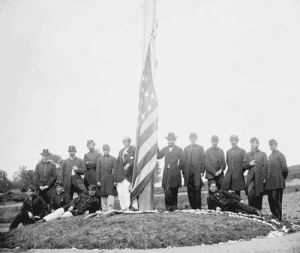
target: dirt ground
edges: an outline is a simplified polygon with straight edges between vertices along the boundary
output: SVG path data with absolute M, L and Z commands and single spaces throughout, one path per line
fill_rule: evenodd
M 223 253 L 227 252 L 232 253 L 254 253 L 252 252 L 261 253 L 273 253 L 277 252 L 284 253 L 300 253 L 300 233 L 295 233 L 281 237 L 261 239 L 252 239 L 251 241 L 239 242 L 228 243 L 215 245 L 210 245 L 190 247 L 172 248 L 161 249 L 143 250 L 133 250 L 129 249 L 121 250 L 101 250 L 97 249 L 91 250 L 64 249 L 52 249 L 54 250 L 47 249 L 43 250 L 43 249 L 30 250 L 25 252 L 32 253 L 76 253 L 74 252 L 83 253 L 97 252 L 114 253 L 135 253 L 139 252 L 148 253 L 184 253 L 188 251 L 190 253 Z

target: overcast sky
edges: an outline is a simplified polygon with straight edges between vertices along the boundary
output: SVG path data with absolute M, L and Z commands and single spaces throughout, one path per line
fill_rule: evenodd
M 143 21 L 141 1 L 133 0 L 94 1 L 90 0 L 39 1 L 21 0 L 0 0 L 0 81 L 1 85 L 0 102 L 0 151 L 1 169 L 6 170 L 11 177 L 21 164 L 34 169 L 43 148 L 47 148 L 53 153 L 68 157 L 68 145 L 77 146 L 77 155 L 82 158 L 87 149 L 86 140 L 93 139 L 99 149 L 107 142 L 111 147 L 114 157 L 122 147 L 122 138 L 128 134 L 134 140 L 136 130 L 139 86 L 142 68 L 141 48 Z M 157 15 L 158 25 L 156 41 L 156 56 L 158 63 L 156 71 L 156 91 L 159 105 L 159 117 L 158 128 L 160 149 L 167 144 L 165 138 L 170 131 L 178 135 L 177 144 L 183 148 L 188 145 L 190 132 L 195 132 L 199 135 L 198 143 L 206 149 L 210 147 L 210 137 L 215 134 L 220 137 L 219 146 L 226 151 L 231 146 L 228 139 L 231 134 L 237 134 L 240 138 L 239 146 L 250 151 L 250 137 L 257 137 L 261 143 L 261 150 L 270 155 L 268 140 L 274 138 L 279 142 L 279 150 L 285 154 L 288 165 L 299 164 L 300 122 L 299 118 L 300 72 L 300 2 L 296 0 L 249 1 L 157 0 Z

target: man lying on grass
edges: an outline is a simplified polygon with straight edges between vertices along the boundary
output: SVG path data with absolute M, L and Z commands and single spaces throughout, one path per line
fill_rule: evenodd
M 99 199 L 95 196 L 96 192 L 96 186 L 91 184 L 88 188 L 88 194 L 84 193 L 80 194 L 79 196 L 63 207 L 58 209 L 51 213 L 46 216 L 41 220 L 38 222 L 48 222 L 48 221 L 60 218 L 70 217 L 75 216 L 82 215 L 87 211 L 89 211 L 89 213 L 93 213 L 99 210 Z
M 32 224 L 44 217 L 47 213 L 47 206 L 45 202 L 40 196 L 36 196 L 35 193 L 35 186 L 31 185 L 29 185 L 26 189 L 26 193 L 27 197 L 24 202 L 20 212 L 17 215 L 13 220 L 9 228 L 9 230 L 16 229 L 19 225 L 21 223 L 24 225 Z
M 253 214 L 258 216 L 262 216 L 262 212 L 255 208 L 242 203 L 240 203 L 241 199 L 238 195 L 231 191 L 230 192 L 222 189 L 218 190 L 216 186 L 216 182 L 212 181 L 211 180 L 209 188 L 210 190 L 207 200 L 208 205 L 208 209 L 211 209 L 219 211 L 219 210 L 224 211 L 228 211 L 238 213 L 240 212 L 246 214 Z

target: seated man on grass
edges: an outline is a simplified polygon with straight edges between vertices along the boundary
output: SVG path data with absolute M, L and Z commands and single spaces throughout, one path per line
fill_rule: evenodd
M 71 198 L 69 194 L 64 192 L 63 185 L 61 182 L 56 182 L 55 186 L 56 190 L 56 193 L 53 194 L 50 200 L 49 209 L 49 213 L 51 213 L 58 209 L 63 207 L 71 202 Z
M 47 206 L 45 202 L 42 197 L 35 195 L 35 186 L 31 185 L 29 185 L 26 189 L 26 195 L 28 196 L 25 200 L 21 209 L 21 210 L 13 220 L 9 228 L 9 230 L 16 229 L 19 225 L 21 222 L 25 227 L 25 225 L 32 224 L 41 219 L 47 214 Z
M 82 215 L 87 211 L 89 211 L 89 213 L 93 213 L 99 210 L 100 204 L 99 199 L 95 196 L 96 192 L 96 186 L 91 184 L 88 188 L 88 194 L 83 193 L 69 203 L 62 207 L 49 214 L 46 216 L 41 220 L 38 222 L 47 222 L 56 219 L 75 216 Z
M 231 191 L 231 192 L 222 189 L 218 191 L 215 181 L 211 181 L 210 183 L 209 190 L 210 188 L 208 199 L 207 197 L 208 209 L 215 210 L 228 211 L 238 213 L 240 212 L 246 214 L 251 214 L 259 216 L 262 216 L 262 212 L 255 208 L 247 205 L 240 202 L 242 200 L 241 199 L 238 195 Z

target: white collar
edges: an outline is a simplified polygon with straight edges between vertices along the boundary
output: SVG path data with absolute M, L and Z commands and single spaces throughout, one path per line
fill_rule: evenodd
M 75 160 L 76 156 L 73 157 L 75 158 L 71 158 L 71 156 L 68 158 L 72 161 Z

